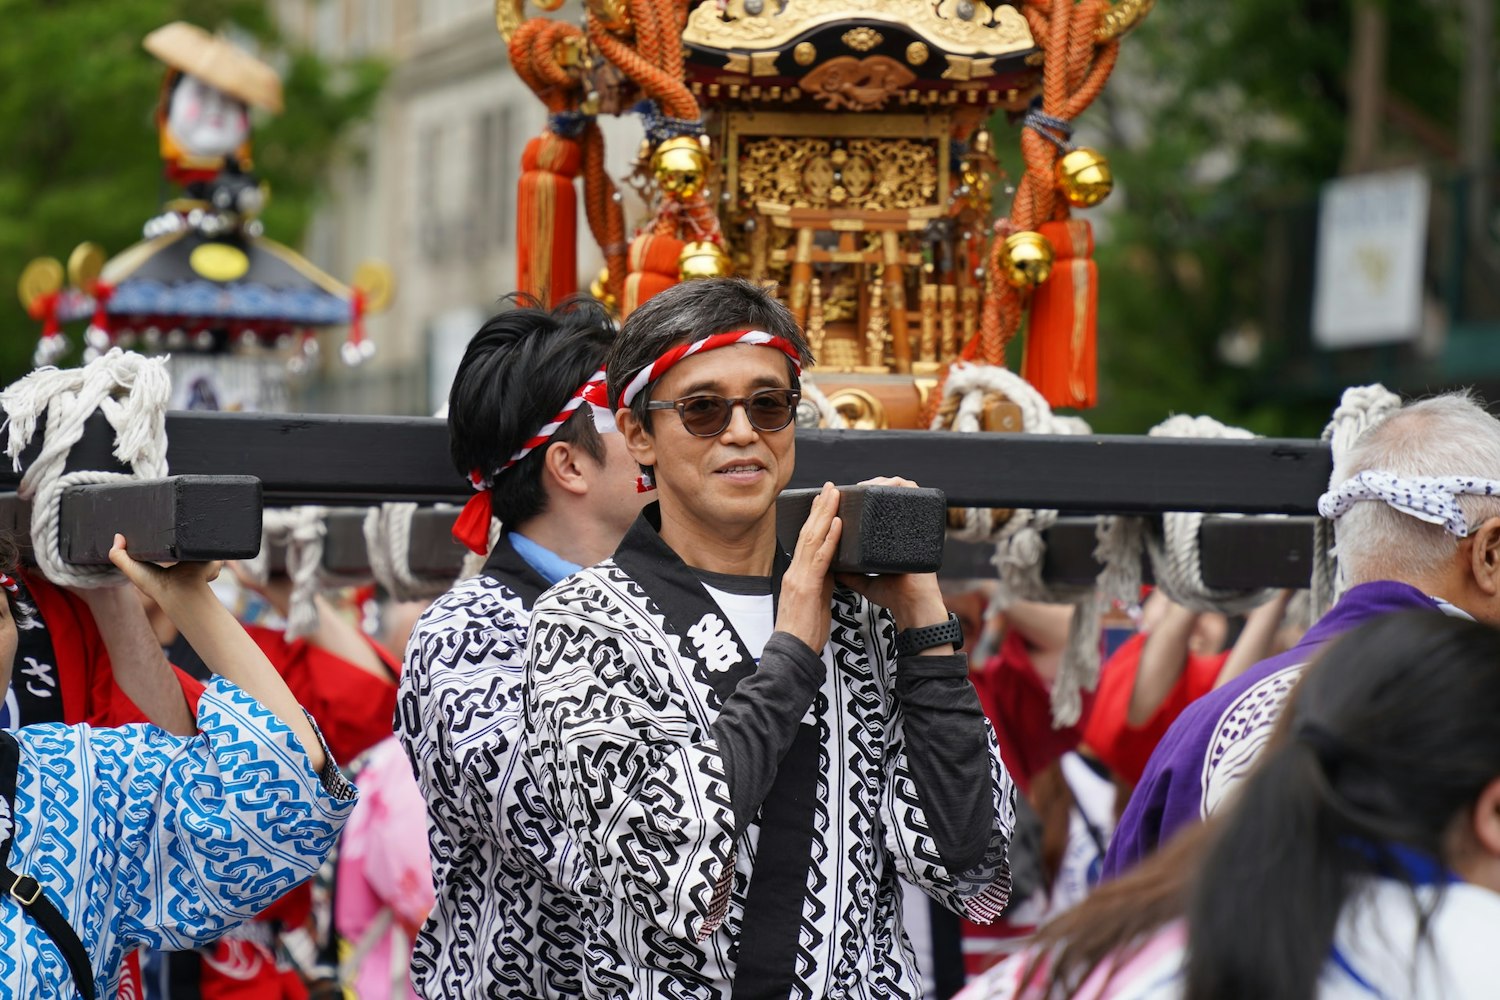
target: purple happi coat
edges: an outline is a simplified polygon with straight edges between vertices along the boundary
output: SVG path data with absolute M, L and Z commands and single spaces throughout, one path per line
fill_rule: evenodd
M 1381 580 L 1354 587 L 1308 631 L 1299 644 L 1283 654 L 1262 661 L 1231 682 L 1197 700 L 1174 722 L 1154 751 L 1116 829 L 1104 862 L 1103 877 L 1114 877 L 1146 857 L 1180 829 L 1206 817 L 1220 805 L 1244 777 L 1270 737 L 1284 701 L 1304 669 L 1326 643 L 1362 623 L 1379 616 L 1414 609 L 1439 609 L 1439 603 L 1408 584 Z

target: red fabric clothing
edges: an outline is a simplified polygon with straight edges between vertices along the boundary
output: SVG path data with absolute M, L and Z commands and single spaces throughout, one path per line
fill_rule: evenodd
M 390 678 L 378 678 L 355 664 L 300 639 L 288 642 L 284 632 L 248 625 L 246 630 L 281 674 L 296 699 L 314 718 L 337 762 L 346 766 L 363 752 L 391 735 L 396 701 L 395 677 L 399 672 L 401 663 L 373 641 L 370 645 L 390 672 Z
M 1031 779 L 1079 743 L 1083 729 L 1083 722 L 1060 729 L 1053 728 L 1049 686 L 1035 670 L 1024 638 L 1014 628 L 1004 635 L 999 651 L 978 671 L 971 674 L 983 709 L 994 727 L 1003 762 L 1023 794 L 1029 792 Z M 1083 719 L 1088 720 L 1093 696 L 1085 692 Z
M 148 721 L 143 713 L 119 688 L 115 681 L 111 662 L 89 608 L 81 598 L 53 584 L 37 573 L 22 570 L 22 579 L 45 625 L 58 661 L 57 669 L 66 725 L 84 723 L 99 727 L 111 727 Z M 198 699 L 205 689 L 199 681 L 174 668 L 191 711 L 195 711 Z
M 1084 730 L 1083 741 L 1118 778 L 1132 785 L 1138 783 L 1150 756 L 1172 723 L 1194 700 L 1212 691 L 1230 651 L 1210 655 L 1188 654 L 1187 663 L 1177 681 L 1151 718 L 1143 726 L 1133 727 L 1127 724 L 1128 709 L 1146 639 L 1145 634 L 1138 634 L 1123 644 L 1103 666 L 1093 708 Z

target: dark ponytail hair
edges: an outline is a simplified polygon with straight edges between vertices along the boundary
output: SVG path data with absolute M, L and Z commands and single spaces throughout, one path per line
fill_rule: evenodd
M 1190 940 L 1186 999 L 1199 1000 L 1263 997 L 1310 1000 L 1331 950 L 1339 915 L 1361 876 L 1378 875 L 1413 883 L 1417 877 L 1391 847 L 1414 851 L 1442 867 L 1448 830 L 1500 771 L 1500 632 L 1477 623 L 1426 611 L 1380 618 L 1341 639 L 1304 678 L 1283 721 L 1281 736 L 1243 787 L 1206 855 L 1187 911 Z
M 1157 929 L 1184 915 L 1189 929 L 1184 1000 L 1311 1000 L 1332 948 L 1339 915 L 1362 877 L 1379 875 L 1413 884 L 1418 878 L 1392 846 L 1444 863 L 1446 833 L 1500 771 L 1500 633 L 1488 626 L 1432 612 L 1414 612 L 1380 618 L 1348 633 L 1310 667 L 1292 695 L 1265 753 L 1223 814 L 1179 836 L 1132 872 L 1100 888 L 1086 902 L 1044 927 L 1037 936 L 1038 954 L 1026 980 L 1049 997 L 1068 997 L 1095 968 L 1123 964 Z

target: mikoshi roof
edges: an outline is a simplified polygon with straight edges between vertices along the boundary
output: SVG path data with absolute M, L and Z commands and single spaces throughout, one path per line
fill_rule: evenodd
M 690 14 L 683 34 L 694 79 L 743 79 L 747 83 L 790 83 L 829 60 L 889 59 L 916 81 L 943 86 L 975 80 L 1002 85 L 1002 78 L 1027 71 L 1026 58 L 1039 50 L 1026 21 L 1016 6 L 1006 2 L 992 4 L 977 0 L 760 0 L 700 0 Z
M 177 21 L 157 29 L 145 37 L 142 47 L 170 67 L 197 78 L 246 103 L 278 113 L 283 109 L 281 78 L 272 67 L 227 40 L 189 23 Z
M 252 323 L 262 322 L 300 326 L 326 326 L 350 323 L 354 315 L 353 291 L 283 244 L 261 237 L 233 237 L 211 238 L 188 229 L 139 242 L 107 262 L 99 278 L 110 290 L 105 312 L 112 317 L 165 318 Z M 94 302 L 86 296 L 75 303 L 68 299 L 60 304 L 59 319 L 65 322 L 86 317 Z

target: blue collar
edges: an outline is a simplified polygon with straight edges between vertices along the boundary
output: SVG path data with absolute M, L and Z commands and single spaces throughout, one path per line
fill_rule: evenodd
M 1443 886 L 1460 883 L 1464 880 L 1437 858 L 1411 846 L 1394 842 L 1379 842 L 1356 836 L 1342 837 L 1342 843 L 1375 865 L 1376 873 L 1386 877 L 1399 879 L 1415 886 Z
M 537 543 L 516 532 L 509 532 L 508 537 L 513 549 L 527 564 L 550 584 L 555 584 L 580 570 L 581 566 L 566 560 Z

